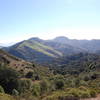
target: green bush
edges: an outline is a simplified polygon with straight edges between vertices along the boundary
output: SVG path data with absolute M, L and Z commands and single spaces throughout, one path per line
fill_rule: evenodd
M 88 89 L 84 88 L 85 89 L 79 88 L 74 88 L 70 89 L 67 93 L 67 96 L 70 96 L 71 95 L 75 97 L 83 98 L 87 98 L 92 97 L 90 95 L 90 91 L 89 93 Z
M 18 81 L 18 90 L 20 94 L 23 93 L 24 93 L 29 90 L 31 90 L 32 85 L 32 81 L 29 79 L 22 79 Z
M 10 93 L 11 94 L 13 89 L 16 89 L 18 85 L 18 83 L 19 73 L 16 71 L 12 69 L 4 67 L 5 68 L 0 69 L 0 86 L 1 84 L 4 89 L 6 93 Z
M 48 81 L 46 80 L 44 80 L 40 82 L 41 94 L 43 94 L 49 91 L 50 87 L 50 85 Z
M 63 89 L 64 85 L 65 85 L 63 80 L 57 80 L 55 83 L 56 90 L 57 89 Z
M 39 96 L 41 92 L 40 84 L 39 83 L 35 83 L 34 85 L 33 83 L 32 90 L 32 95 L 35 96 Z
M 0 93 L 4 93 L 4 90 L 2 86 L 0 86 Z
M 90 93 L 91 97 L 96 97 L 97 92 L 94 90 L 90 90 Z

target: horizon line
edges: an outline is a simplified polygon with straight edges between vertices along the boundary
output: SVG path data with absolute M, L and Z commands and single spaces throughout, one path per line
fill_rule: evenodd
M 88 39 L 84 39 L 86 38 L 82 39 L 72 38 L 65 36 L 61 35 L 63 36 L 60 35 L 58 36 L 56 36 L 50 39 L 45 39 L 39 36 L 28 37 L 28 38 L 16 41 L 8 42 L 0 42 L 0 46 L 6 46 L 4 47 L 9 46 L 10 46 L 20 42 L 34 38 L 37 38 L 45 41 L 48 40 L 52 40 L 56 38 L 63 37 L 67 39 L 74 40 L 81 40 L 79 41 L 84 40 L 89 41 L 96 40 L 100 40 L 100 39 L 96 38 Z

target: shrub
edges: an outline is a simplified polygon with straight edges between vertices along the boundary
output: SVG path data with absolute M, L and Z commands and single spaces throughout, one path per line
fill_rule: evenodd
M 31 71 L 27 73 L 25 77 L 28 78 L 32 78 L 33 76 L 33 71 L 32 73 Z
M 19 92 L 15 89 L 12 90 L 12 95 L 17 96 L 19 95 Z
M 97 94 L 95 90 L 90 90 L 90 93 L 91 97 L 96 97 L 96 93 Z
M 41 94 L 48 92 L 49 90 L 50 85 L 48 81 L 46 80 L 42 80 L 44 81 L 40 82 Z
M 89 92 L 88 89 L 82 88 L 83 87 L 79 88 L 73 88 L 68 91 L 67 96 L 70 96 L 71 95 L 75 97 L 82 98 L 86 98 L 91 97 Z
M 33 96 L 39 96 L 41 91 L 40 84 L 36 83 L 34 84 L 33 84 L 32 88 L 32 92 Z
M 4 69 L 0 69 L 0 83 L 3 87 L 6 93 L 10 93 L 11 94 L 13 89 L 16 89 L 18 85 L 18 81 L 17 83 L 19 77 L 19 73 L 12 69 L 8 68 L 2 68 Z
M 64 81 L 62 80 L 58 80 L 55 82 L 56 88 L 57 89 L 63 89 L 64 85 Z
M 32 85 L 32 81 L 29 79 L 21 79 L 23 80 L 19 80 L 18 83 L 18 90 L 20 94 L 23 93 L 27 92 L 26 91 L 31 89 Z
M 89 81 L 90 79 L 90 77 L 89 76 L 85 76 L 84 79 L 84 81 Z
M 4 93 L 4 90 L 2 86 L 0 86 L 0 93 Z

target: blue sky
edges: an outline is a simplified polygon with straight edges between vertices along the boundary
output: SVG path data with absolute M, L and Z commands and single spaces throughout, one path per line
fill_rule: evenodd
M 100 39 L 100 0 L 0 0 L 0 43 L 16 42 L 19 41 L 30 38 L 31 37 L 37 36 L 44 39 L 49 39 L 53 38 L 57 36 L 62 36 L 62 35 L 66 36 L 70 38 L 83 39 L 94 39 L 92 38 Z

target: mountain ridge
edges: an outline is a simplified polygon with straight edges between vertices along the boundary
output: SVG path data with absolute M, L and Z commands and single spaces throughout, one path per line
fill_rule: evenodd
M 62 57 L 67 55 L 76 54 L 83 52 L 94 53 L 99 53 L 100 49 L 99 43 L 100 45 L 100 40 L 94 40 L 96 39 L 90 40 L 82 40 L 70 39 L 66 37 L 62 36 L 59 37 L 57 37 L 51 40 L 43 40 L 37 37 L 33 37 L 27 40 L 22 41 L 12 46 L 6 48 L 2 48 L 6 51 L 13 55 L 23 59 L 26 60 L 30 61 L 34 61 L 38 63 L 45 63 L 54 61 L 54 59 Z

